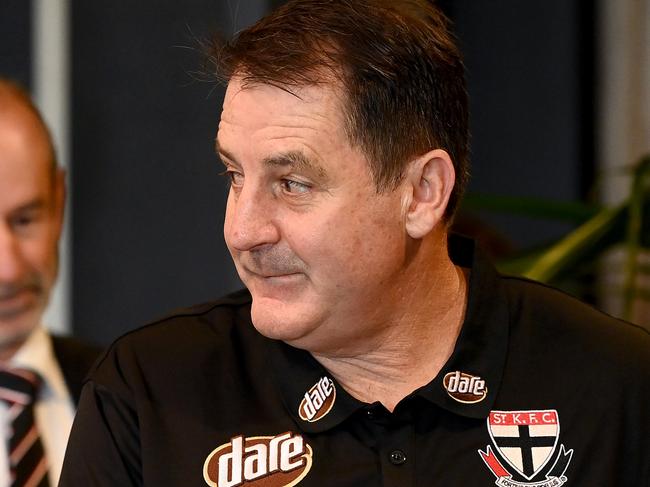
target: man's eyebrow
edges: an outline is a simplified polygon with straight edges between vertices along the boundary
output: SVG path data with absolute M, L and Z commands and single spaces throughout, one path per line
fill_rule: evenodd
M 236 158 L 230 153 L 222 147 L 220 145 L 218 139 L 216 139 L 215 144 L 215 149 L 216 153 L 220 156 L 223 156 L 231 161 L 231 162 L 236 163 Z
M 26 212 L 40 211 L 46 207 L 45 201 L 39 197 L 16 208 L 11 211 L 11 214 L 18 214 Z
M 311 172 L 322 178 L 326 177 L 326 172 L 320 164 L 311 159 L 301 151 L 296 150 L 267 157 L 262 161 L 264 165 L 277 166 L 290 166 L 295 169 Z
M 262 164 L 266 166 L 291 167 L 296 170 L 308 171 L 323 179 L 327 178 L 327 173 L 322 165 L 310 158 L 300 150 L 294 150 L 267 157 L 262 160 Z M 237 164 L 237 159 L 228 151 L 220 145 L 217 138 L 214 145 L 217 153 L 227 159 L 232 163 Z

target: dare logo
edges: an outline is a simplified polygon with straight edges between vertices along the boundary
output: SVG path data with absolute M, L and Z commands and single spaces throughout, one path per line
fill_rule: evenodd
M 459 402 L 467 404 L 477 403 L 486 398 L 488 389 L 485 381 L 479 377 L 458 371 L 454 371 L 445 375 L 443 379 L 443 385 L 450 397 Z
M 302 420 L 309 422 L 314 422 L 321 419 L 330 412 L 334 404 L 336 396 L 336 390 L 333 381 L 327 377 L 322 377 L 319 381 L 310 388 L 305 394 L 299 406 L 299 415 Z
M 308 473 L 311 468 L 313 451 L 300 435 L 290 432 L 274 436 L 245 437 L 241 436 L 232 438 L 230 442 L 219 446 L 206 458 L 203 471 L 205 481 L 212 487 L 289 487 L 297 485 Z

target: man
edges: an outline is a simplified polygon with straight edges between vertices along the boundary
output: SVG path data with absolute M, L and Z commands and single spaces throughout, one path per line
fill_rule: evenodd
M 41 325 L 41 318 L 57 274 L 57 244 L 62 225 L 64 198 L 64 173 L 57 166 L 49 133 L 36 109 L 22 89 L 9 81 L 0 79 L 0 426 L 5 441 L 0 441 L 0 485 L 56 485 L 83 377 L 98 354 L 95 348 L 84 346 L 73 340 L 50 336 Z M 17 393 L 12 384 L 24 377 L 38 385 L 34 391 L 36 404 L 29 397 L 24 403 L 13 401 Z M 26 426 L 24 438 L 17 423 Z M 36 429 L 30 430 L 35 421 Z
M 603 315 L 560 292 L 526 280 L 500 277 L 471 241 L 449 236 L 449 227 L 467 179 L 467 104 L 461 60 L 441 14 L 426 2 L 414 0 L 294 0 L 240 34 L 230 44 L 216 48 L 215 63 L 228 84 L 216 144 L 231 183 L 224 231 L 235 265 L 248 290 L 174 315 L 120 338 L 97 366 L 84 390 L 64 466 L 61 486 L 351 486 L 630 486 L 648 485 L 650 474 L 649 421 L 650 337 L 641 329 Z

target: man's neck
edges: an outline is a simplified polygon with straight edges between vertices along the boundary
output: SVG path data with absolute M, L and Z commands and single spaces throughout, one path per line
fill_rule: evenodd
M 25 332 L 6 339 L 0 345 L 0 365 L 7 366 L 25 344 L 36 331 L 38 329 L 38 325 L 33 325 L 25 331 Z
M 325 367 L 350 394 L 362 401 L 371 403 L 379 400 L 389 411 L 393 410 L 399 401 L 412 392 L 435 378 L 452 353 L 464 318 L 467 299 L 468 271 L 454 265 L 447 257 L 445 248 L 445 258 L 437 260 L 437 269 L 426 269 L 412 281 L 418 284 L 404 290 L 409 293 L 400 304 L 404 309 L 394 315 L 391 323 L 366 341 L 352 353 L 313 353 L 314 357 Z
M 0 347 L 0 365 L 6 366 L 16 354 L 24 342 L 13 343 L 13 342 Z

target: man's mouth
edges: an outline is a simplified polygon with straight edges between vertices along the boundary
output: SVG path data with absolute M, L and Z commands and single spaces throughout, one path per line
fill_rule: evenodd
M 36 304 L 38 300 L 38 293 L 36 289 L 30 287 L 26 287 L 10 293 L 0 294 L 0 319 L 11 319 L 33 308 Z
M 290 278 L 298 276 L 304 274 L 299 271 L 261 271 L 245 268 L 245 271 L 249 274 L 255 277 L 259 278 L 272 280 L 273 279 L 279 279 Z

